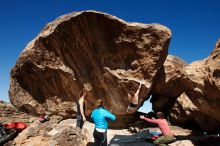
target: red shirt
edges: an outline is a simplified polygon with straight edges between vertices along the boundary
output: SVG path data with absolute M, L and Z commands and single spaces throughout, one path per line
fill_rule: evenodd
M 145 117 L 144 120 L 145 120 L 151 123 L 157 124 L 161 131 L 164 136 L 173 136 L 173 134 L 170 129 L 168 123 L 166 119 L 150 119 Z

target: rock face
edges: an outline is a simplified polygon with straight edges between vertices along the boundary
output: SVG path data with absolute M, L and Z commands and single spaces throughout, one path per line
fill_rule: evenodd
M 220 106 L 219 108 L 220 102 L 220 50 L 220 40 L 219 40 L 216 45 L 214 49 L 209 57 L 203 60 L 194 62 L 185 68 L 184 69 L 184 73 L 183 84 L 185 84 L 187 88 L 186 93 L 192 102 L 196 105 L 200 112 L 207 114 L 207 115 L 216 120 L 220 123 Z
M 215 130 L 220 128 L 220 126 L 218 121 L 203 113 L 196 107 L 185 93 L 185 92 L 178 97 L 174 105 L 171 110 L 171 119 L 173 123 L 172 124 L 185 126 L 193 128 L 193 126 L 196 126 L 196 123 L 200 128 L 201 129 L 207 131 L 215 131 Z
M 98 98 L 102 98 L 105 102 L 106 107 L 116 114 L 126 114 L 126 109 L 129 103 L 127 96 L 129 92 L 137 90 L 139 84 L 142 83 L 141 93 L 139 96 L 139 106 L 140 106 L 152 87 L 153 80 L 158 71 L 162 67 L 167 55 L 167 49 L 170 41 L 171 33 L 169 29 L 159 24 L 151 24 L 129 23 L 110 15 L 93 11 L 83 11 L 85 12 L 72 13 L 62 16 L 47 25 L 39 35 L 32 41 L 28 44 L 21 54 L 11 72 L 10 95 L 10 99 L 13 105 L 26 112 L 34 114 L 42 114 L 42 113 L 59 115 L 67 117 L 74 116 L 76 104 L 85 84 L 93 86 L 88 95 L 88 100 L 86 103 L 86 114 L 88 115 L 94 107 L 95 103 Z
M 154 111 L 162 111 L 168 114 L 170 109 L 172 108 L 175 102 L 177 97 L 184 91 L 184 87 L 182 86 L 180 82 L 182 77 L 182 72 L 183 68 L 187 66 L 187 62 L 186 64 L 184 61 L 177 57 L 176 56 L 168 55 L 163 66 L 159 71 L 154 81 L 154 84 L 151 91 L 152 96 L 151 103 L 152 101 Z
M 209 57 L 203 60 L 194 62 L 189 65 L 177 58 L 172 56 L 168 56 L 162 68 L 161 68 L 156 76 L 151 92 L 152 96 L 151 100 L 155 111 L 162 111 L 166 114 L 171 116 L 172 120 L 175 124 L 184 125 L 192 125 L 192 123 L 198 124 L 201 129 L 208 131 L 214 131 L 219 128 L 220 118 L 219 110 L 220 100 L 219 96 L 220 92 L 220 39 L 216 45 L 213 51 Z
M 219 110 L 220 100 L 219 96 L 220 90 L 220 73 L 219 75 L 220 65 L 219 63 L 220 57 L 219 53 L 220 49 L 220 41 L 218 41 L 213 51 L 209 57 L 203 60 L 194 62 L 191 64 L 181 69 L 177 67 L 172 67 L 180 71 L 181 77 L 177 71 L 173 73 L 178 77 L 174 77 L 174 79 L 179 79 L 174 82 L 168 82 L 168 86 L 162 84 L 160 87 L 159 82 L 152 88 L 155 94 L 152 99 L 153 103 L 154 109 L 163 111 L 171 114 L 171 118 L 174 124 L 183 125 L 192 125 L 193 122 L 197 123 L 200 128 L 207 131 L 214 131 L 220 127 Z M 164 92 L 163 88 L 168 88 L 168 94 L 162 96 L 157 93 Z M 167 66 L 165 62 L 164 66 L 165 70 L 166 70 Z M 165 75 L 167 76 L 170 75 L 166 72 Z M 154 89 L 159 86 L 158 90 Z M 171 94 L 174 92 L 177 94 Z M 161 74 L 159 77 L 161 78 Z

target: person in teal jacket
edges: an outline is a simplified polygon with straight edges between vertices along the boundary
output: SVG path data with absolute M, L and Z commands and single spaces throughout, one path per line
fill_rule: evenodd
M 116 116 L 109 111 L 103 107 L 103 100 L 99 99 L 96 103 L 97 108 L 92 111 L 91 117 L 95 125 L 95 128 L 93 134 L 94 138 L 95 146 L 107 146 L 107 137 L 108 121 L 111 120 L 113 121 L 116 120 Z

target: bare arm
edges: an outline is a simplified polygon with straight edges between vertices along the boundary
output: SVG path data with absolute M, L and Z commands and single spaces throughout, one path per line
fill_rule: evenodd
M 128 98 L 131 103 L 137 105 L 138 103 L 138 101 L 139 97 L 138 97 L 142 84 L 140 84 L 137 90 L 134 95 L 130 96 L 132 95 L 128 94 Z
M 152 119 L 144 117 L 145 116 L 140 116 L 140 119 L 142 119 L 148 122 L 152 123 L 157 124 L 157 120 L 156 119 Z
M 84 99 L 82 97 L 79 101 L 80 108 L 80 112 L 82 116 L 84 121 L 86 121 L 86 118 L 84 112 L 85 112 L 84 109 Z M 82 96 L 84 96 L 83 94 Z
M 138 96 L 141 88 L 142 84 L 140 84 L 135 94 L 135 96 Z

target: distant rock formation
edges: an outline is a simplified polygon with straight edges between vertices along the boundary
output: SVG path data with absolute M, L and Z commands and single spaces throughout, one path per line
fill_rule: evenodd
M 88 101 L 86 105 L 87 116 L 94 107 L 95 103 L 98 98 L 103 98 L 106 107 L 116 114 L 127 114 L 126 110 L 129 103 L 127 94 L 133 90 L 137 90 L 139 83 L 143 84 L 139 98 L 139 105 L 140 107 L 152 87 L 153 80 L 158 71 L 162 66 L 166 58 L 171 34 L 170 29 L 158 24 L 151 24 L 129 23 L 110 15 L 94 11 L 82 11 L 84 12 L 72 13 L 60 17 L 54 21 L 48 24 L 38 36 L 26 46 L 16 63 L 11 72 L 10 95 L 10 99 L 13 104 L 21 110 L 33 114 L 43 114 L 41 113 L 60 115 L 66 117 L 74 116 L 75 112 L 76 103 L 85 84 L 91 85 L 92 89 L 89 93 Z
M 75 125 L 75 120 L 73 119 L 64 120 L 60 122 L 57 117 L 52 117 L 50 121 L 43 123 L 41 123 L 37 120 L 19 134 L 14 140 L 7 143 L 6 146 L 51 146 L 49 145 L 59 146 L 63 145 L 68 146 L 86 146 L 88 141 L 86 137 L 82 134 L 81 130 L 76 128 Z
M 0 122 L 4 123 L 3 124 L 15 122 L 23 122 L 27 124 L 28 125 L 36 119 L 36 118 L 32 116 L 22 112 L 17 109 L 9 103 L 8 103 L 1 101 L 0 104 Z

